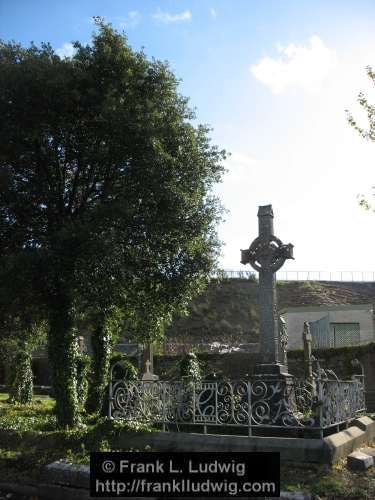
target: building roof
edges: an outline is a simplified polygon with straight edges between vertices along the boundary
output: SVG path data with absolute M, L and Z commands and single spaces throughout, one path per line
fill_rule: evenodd
M 282 313 L 312 312 L 339 311 L 343 311 L 350 310 L 348 311 L 361 310 L 367 310 L 371 312 L 373 311 L 373 303 L 368 303 L 366 304 L 330 304 L 316 305 L 310 306 L 306 305 L 290 307 L 286 307 L 280 312 Z

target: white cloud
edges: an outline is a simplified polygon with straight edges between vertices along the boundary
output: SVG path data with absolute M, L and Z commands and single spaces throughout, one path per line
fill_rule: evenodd
M 138 25 L 141 20 L 141 14 L 137 11 L 130 11 L 126 17 L 124 18 L 117 18 L 119 22 L 119 26 L 122 28 L 134 27 Z
M 217 13 L 215 9 L 213 8 L 211 8 L 210 11 L 211 16 L 214 18 L 218 17 L 217 16 Z
M 272 203 L 275 211 L 275 232 L 282 240 L 295 244 L 295 261 L 287 261 L 282 270 L 374 270 L 373 247 L 373 235 L 369 229 L 374 221 L 374 214 L 358 207 L 357 194 L 364 192 L 373 201 L 370 189 L 374 182 L 374 143 L 363 140 L 347 123 L 344 109 L 350 109 L 356 120 L 362 118 L 364 127 L 369 122 L 366 113 L 363 117 L 356 98 L 361 89 L 372 103 L 375 99 L 374 88 L 366 75 L 365 66 L 375 66 L 373 48 L 375 41 L 373 37 L 357 45 L 353 44 L 350 51 L 342 50 L 338 52 L 333 71 L 327 72 L 320 92 L 287 93 L 275 102 L 262 93 L 253 97 L 263 104 L 256 120 L 238 123 L 237 128 L 225 128 L 226 149 L 236 151 L 245 145 L 251 156 L 235 153 L 226 163 L 228 171 L 218 191 L 230 212 L 227 216 L 227 222 L 219 226 L 219 237 L 227 243 L 220 264 L 226 269 L 240 269 L 238 248 L 245 248 L 258 233 L 256 212 L 258 205 Z M 279 48 L 284 57 L 289 61 L 283 48 Z
M 157 20 L 167 24 L 179 22 L 190 21 L 192 17 L 191 11 L 187 10 L 180 13 L 173 14 L 166 12 L 161 11 L 160 7 L 157 12 L 152 15 L 153 18 Z
M 61 58 L 62 58 L 69 57 L 67 58 L 73 57 L 74 54 L 76 50 L 73 45 L 72 43 L 64 43 L 61 48 L 56 49 L 56 54 Z
M 320 37 L 316 36 L 310 37 L 308 46 L 298 46 L 291 44 L 286 47 L 278 45 L 277 49 L 281 56 L 277 58 L 272 58 L 267 56 L 261 59 L 258 64 L 253 65 L 249 68 L 253 76 L 267 86 L 275 94 L 280 94 L 288 88 L 292 86 L 298 86 L 309 92 L 314 92 L 319 91 L 323 83 L 329 74 L 333 71 L 337 64 L 337 56 L 335 51 L 326 47 Z

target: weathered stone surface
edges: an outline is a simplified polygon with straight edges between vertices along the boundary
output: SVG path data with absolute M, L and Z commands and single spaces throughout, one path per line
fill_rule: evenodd
M 355 420 L 354 421 L 353 423 L 362 430 L 366 432 L 368 435 L 369 440 L 370 440 L 375 437 L 375 421 L 371 418 L 367 416 L 365 416 L 359 418 Z
M 324 439 L 326 450 L 326 462 L 335 463 L 348 456 L 352 452 L 368 441 L 367 433 L 355 426 L 352 427 L 326 437 Z
M 372 457 L 374 465 L 375 465 L 375 448 L 364 447 L 366 448 L 361 448 L 359 451 L 363 453 Z
M 347 465 L 349 469 L 357 471 L 362 471 L 366 470 L 373 465 L 373 457 L 370 456 L 359 451 L 356 451 L 347 456 Z
M 250 263 L 253 268 L 259 272 L 259 308 L 260 330 L 260 343 L 262 364 L 279 363 L 280 348 L 279 329 L 279 320 L 277 311 L 276 279 L 275 274 L 282 266 L 286 259 L 293 259 L 293 245 L 289 244 L 285 245 L 274 235 L 273 216 L 272 205 L 259 206 L 258 216 L 259 230 L 259 236 L 255 239 L 247 250 L 241 250 L 241 263 L 244 264 Z
M 47 482 L 52 484 L 73 486 L 81 488 L 89 488 L 90 469 L 89 466 L 83 465 L 71 464 L 60 461 L 56 461 L 46 466 L 44 474 L 44 480 Z
M 281 491 L 280 494 L 280 499 L 299 500 L 310 500 L 312 499 L 312 495 L 308 493 L 302 492 L 285 492 Z

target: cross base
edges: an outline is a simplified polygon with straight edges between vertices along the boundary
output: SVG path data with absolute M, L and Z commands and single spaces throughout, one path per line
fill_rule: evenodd
M 270 377 L 289 378 L 293 378 L 293 375 L 289 374 L 285 365 L 278 363 L 260 363 L 255 365 L 253 373 L 253 376 L 257 378 L 262 376 L 267 377 L 272 376 Z
M 260 363 L 255 366 L 252 378 L 252 410 L 255 414 L 255 418 L 261 418 L 265 424 L 285 426 L 300 426 L 299 421 L 301 417 L 297 410 L 296 398 L 294 388 L 293 375 L 289 374 L 286 367 L 279 363 Z

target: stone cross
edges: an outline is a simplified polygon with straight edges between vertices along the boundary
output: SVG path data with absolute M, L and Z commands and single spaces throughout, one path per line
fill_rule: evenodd
M 146 363 L 146 371 L 143 375 L 142 377 L 142 381 L 148 382 L 155 381 L 159 380 L 159 377 L 152 372 L 152 364 L 150 360 L 147 360 Z
M 153 372 L 153 344 L 151 343 L 146 343 L 148 344 L 144 344 L 143 348 L 142 359 L 142 371 L 148 371 Z M 147 361 L 151 362 L 150 363 L 150 371 L 147 366 Z
M 276 282 L 275 272 L 281 268 L 286 259 L 293 259 L 293 244 L 283 244 L 274 234 L 272 205 L 265 206 L 260 206 L 258 211 L 259 235 L 252 243 L 249 249 L 245 250 L 241 250 L 241 263 L 244 264 L 250 263 L 253 268 L 259 272 L 259 303 L 260 325 L 260 351 L 263 364 L 277 364 L 280 362 L 279 357 L 280 342 L 279 337 L 279 323 L 277 307 Z

